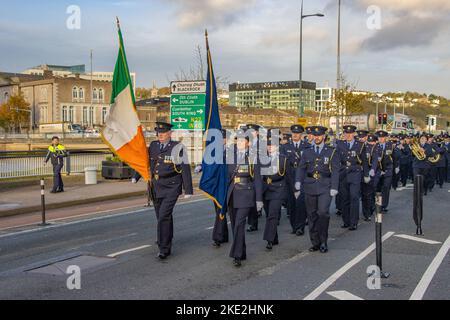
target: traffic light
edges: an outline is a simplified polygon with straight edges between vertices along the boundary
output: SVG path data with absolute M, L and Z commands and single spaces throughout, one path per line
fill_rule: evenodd
M 426 118 L 426 125 L 429 126 L 430 124 L 429 120 L 430 120 L 428 116 Z
M 387 125 L 388 123 L 388 114 L 383 114 L 383 125 Z
M 381 126 L 382 122 L 383 116 L 380 112 L 378 115 L 378 124 L 380 124 Z

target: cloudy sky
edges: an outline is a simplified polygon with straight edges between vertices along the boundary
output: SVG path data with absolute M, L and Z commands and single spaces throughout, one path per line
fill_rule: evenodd
M 155 80 L 158 86 L 165 86 L 181 68 L 187 70 L 195 63 L 195 49 L 198 44 L 204 47 L 203 29 L 208 28 L 216 74 L 231 81 L 252 82 L 290 80 L 298 80 L 299 31 L 298 27 L 300 0 L 88 0 L 36 0 L 3 1 L 0 13 L 0 70 L 18 72 L 37 64 L 89 64 L 89 50 L 94 49 L 94 70 L 112 71 L 117 53 L 117 35 L 115 27 L 115 16 L 120 16 L 130 68 L 137 73 L 138 86 L 150 87 Z M 342 69 L 348 81 L 362 90 L 385 91 L 400 91 L 411 90 L 450 96 L 450 0 L 342 0 Z M 318 86 L 335 85 L 336 69 L 337 0 L 305 0 L 305 14 L 321 12 L 325 14 L 324 18 L 309 18 L 304 20 L 304 80 L 316 81 Z M 72 16 L 66 12 L 70 5 L 78 6 L 81 12 L 80 29 L 67 29 L 67 21 Z

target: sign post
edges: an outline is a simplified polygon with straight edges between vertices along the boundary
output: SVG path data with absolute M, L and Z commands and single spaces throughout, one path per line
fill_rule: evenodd
M 170 120 L 174 130 L 204 130 L 205 118 L 206 92 L 206 81 L 187 81 L 185 82 L 171 82 L 171 88 L 170 111 Z

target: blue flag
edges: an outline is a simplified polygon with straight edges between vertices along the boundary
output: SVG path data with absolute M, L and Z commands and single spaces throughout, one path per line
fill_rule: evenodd
M 204 155 L 202 166 L 202 171 L 203 173 L 200 182 L 200 190 L 206 193 L 209 198 L 216 204 L 222 214 L 226 213 L 226 202 L 228 185 L 227 180 L 227 165 L 218 161 L 211 164 L 205 162 L 205 157 Z M 217 89 L 213 69 L 211 55 L 208 40 L 208 35 L 206 31 L 207 62 L 208 66 L 206 91 L 205 126 L 205 133 L 207 137 L 205 148 L 212 143 L 218 143 L 210 136 L 210 129 L 214 129 L 221 130 L 222 128 L 219 113 L 219 108 L 217 96 Z M 220 141 L 220 146 L 222 146 L 222 141 Z

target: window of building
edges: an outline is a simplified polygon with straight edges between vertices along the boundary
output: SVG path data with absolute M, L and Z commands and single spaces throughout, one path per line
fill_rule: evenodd
M 84 100 L 84 88 L 79 88 L 79 99 Z
M 48 119 L 47 118 L 47 106 L 41 106 L 40 109 L 40 123 L 47 123 Z
M 62 109 L 62 120 L 63 122 L 67 122 L 68 120 L 68 114 L 67 110 L 68 112 L 67 106 L 63 106 Z
M 104 92 L 102 88 L 100 88 L 98 94 L 98 100 L 102 102 L 104 101 Z
M 106 107 L 103 107 L 102 110 L 102 124 L 105 124 L 106 120 L 106 118 L 108 111 Z M 147 119 L 150 120 L 152 119 Z
M 83 111 L 82 120 L 83 125 L 87 125 L 88 123 L 88 107 L 83 107 Z
M 70 123 L 74 123 L 74 108 L 75 107 L 71 106 L 69 107 L 68 120 Z
M 98 100 L 98 92 L 97 88 L 94 88 L 93 91 L 92 98 L 94 101 Z
M 94 107 L 89 107 L 89 125 L 91 125 L 92 126 L 94 122 Z
M 79 99 L 78 98 L 78 89 L 77 87 L 73 87 L 72 94 L 72 98 L 75 100 Z

